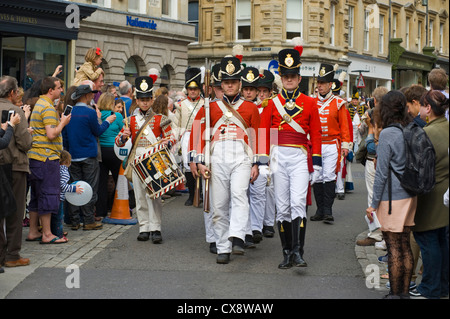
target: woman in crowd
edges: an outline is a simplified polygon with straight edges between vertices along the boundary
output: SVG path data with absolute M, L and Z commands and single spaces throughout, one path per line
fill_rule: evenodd
M 414 236 L 422 254 L 423 270 L 422 280 L 420 284 L 415 290 L 411 291 L 411 295 L 417 297 L 423 297 L 436 299 L 447 296 L 449 292 L 448 282 L 449 278 L 449 253 L 447 228 L 449 224 L 449 212 L 442 199 L 449 185 L 449 158 L 448 154 L 449 140 L 449 123 L 445 117 L 445 113 L 449 106 L 449 101 L 440 91 L 432 90 L 424 94 L 420 100 L 420 116 L 428 119 L 428 123 L 424 128 L 433 145 L 436 154 L 435 173 L 436 185 L 430 193 L 418 196 L 418 203 L 413 230 Z
M 116 114 L 116 119 L 109 127 L 99 138 L 101 150 L 102 160 L 99 164 L 100 168 L 99 185 L 104 185 L 98 188 L 98 200 L 96 206 L 96 217 L 107 217 L 108 209 L 112 207 L 112 201 L 108 202 L 108 188 L 104 186 L 108 184 L 109 172 L 111 172 L 114 181 L 114 185 L 117 185 L 117 181 L 121 163 L 121 160 L 116 155 L 114 149 L 115 138 L 121 130 L 123 126 L 123 115 L 119 112 L 115 112 L 115 97 L 113 93 L 105 92 L 99 98 L 97 105 L 101 113 L 101 121 L 104 121 L 109 115 Z
M 373 197 L 371 206 L 366 211 L 368 218 L 372 220 L 372 214 L 375 210 L 381 225 L 381 230 L 387 247 L 388 257 L 388 265 L 390 288 L 390 293 L 385 297 L 390 299 L 403 298 L 409 298 L 409 286 L 413 271 L 413 257 L 410 245 L 410 234 L 411 228 L 414 224 L 414 216 L 417 204 L 417 197 L 411 195 L 402 187 L 393 170 L 400 174 L 404 172 L 405 162 L 405 144 L 402 130 L 388 126 L 397 122 L 404 127 L 412 120 L 407 111 L 405 95 L 398 91 L 391 91 L 384 95 L 379 106 L 381 126 L 382 130 L 380 134 L 377 149 L 377 162 L 373 190 Z M 389 177 L 391 181 L 392 207 L 389 209 L 389 194 L 388 189 Z

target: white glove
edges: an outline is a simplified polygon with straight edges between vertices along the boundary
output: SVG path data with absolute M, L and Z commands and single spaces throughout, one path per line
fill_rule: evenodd
M 310 184 L 312 185 L 320 179 L 322 168 L 321 166 L 314 165 L 313 168 L 314 168 L 314 172 L 312 173 L 310 173 Z

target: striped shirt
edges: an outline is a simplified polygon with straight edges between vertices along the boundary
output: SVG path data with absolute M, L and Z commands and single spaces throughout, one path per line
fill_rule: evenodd
M 47 136 L 45 126 L 49 125 L 56 127 L 59 123 L 59 119 L 58 114 L 53 105 L 53 102 L 46 95 L 41 95 L 34 107 L 30 120 L 30 126 L 33 130 L 32 135 L 32 146 L 28 153 L 29 158 L 44 162 L 47 160 L 58 160 L 60 153 L 63 148 L 62 138 L 61 134 L 53 140 L 49 140 Z
M 68 184 L 70 180 L 70 174 L 67 166 L 61 164 L 60 169 L 60 185 L 61 191 L 60 196 L 60 200 L 63 201 L 65 200 L 65 193 L 68 192 L 76 192 L 76 185 L 72 184 Z

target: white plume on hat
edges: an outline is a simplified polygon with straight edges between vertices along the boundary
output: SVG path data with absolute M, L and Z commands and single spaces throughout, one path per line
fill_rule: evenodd
M 301 56 L 303 52 L 303 47 L 304 43 L 302 38 L 300 37 L 295 37 L 291 40 L 294 46 L 294 49 L 298 51 L 300 55 Z
M 339 65 L 337 64 L 335 64 L 333 69 L 335 70 L 333 71 L 337 71 L 339 67 Z
M 344 81 L 347 74 L 344 70 L 343 72 L 341 72 L 338 79 L 341 84 L 342 85 Z
M 148 71 L 148 76 L 152 78 L 153 79 L 153 83 L 155 83 L 157 79 L 158 79 L 160 74 L 159 75 L 159 71 L 155 68 L 150 68 Z
M 206 70 L 205 66 L 201 66 L 200 68 L 201 74 L 201 82 L 199 83 L 204 83 Z
M 279 90 L 281 90 L 283 87 L 283 85 L 281 80 L 281 76 L 273 71 L 270 71 L 273 73 L 275 80 L 274 78 L 274 83 L 275 83 L 278 89 Z
M 234 44 L 232 51 L 232 55 L 239 59 L 242 64 L 242 62 L 244 47 L 240 44 L 236 44 L 235 46 Z

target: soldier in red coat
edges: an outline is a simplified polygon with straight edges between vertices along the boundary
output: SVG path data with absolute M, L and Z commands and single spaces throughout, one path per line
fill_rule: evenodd
M 299 86 L 301 81 L 300 70 L 301 61 L 299 51 L 295 49 L 284 49 L 279 52 L 279 70 L 283 88 L 277 96 L 269 100 L 261 115 L 260 150 L 265 151 L 260 154 L 260 162 L 263 163 L 264 152 L 273 175 L 274 190 L 277 213 L 276 219 L 281 241 L 284 260 L 279 265 L 279 269 L 286 269 L 293 266 L 306 267 L 300 240 L 301 235 L 300 228 L 305 227 L 307 210 L 310 175 L 313 170 L 313 166 L 321 167 L 321 127 L 317 108 L 314 99 L 301 93 Z
M 240 60 L 235 57 L 224 57 L 221 62 L 220 74 L 221 84 L 224 94 L 222 99 L 209 103 L 209 125 L 211 142 L 209 149 L 204 148 L 207 144 L 205 138 L 207 115 L 204 108 L 200 109 L 194 121 L 190 138 L 190 152 L 191 170 L 195 176 L 198 170 L 205 179 L 210 179 L 211 207 L 214 223 L 214 231 L 216 235 L 217 257 L 217 263 L 225 264 L 230 262 L 230 254 L 240 255 L 244 254 L 244 242 L 249 213 L 249 207 L 247 191 L 249 183 L 254 181 L 258 177 L 259 173 L 256 151 L 260 118 L 257 107 L 254 103 L 242 99 L 239 93 L 240 89 L 241 67 Z M 208 156 L 210 156 L 210 168 L 206 165 Z

